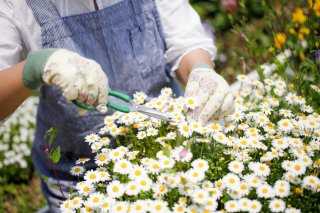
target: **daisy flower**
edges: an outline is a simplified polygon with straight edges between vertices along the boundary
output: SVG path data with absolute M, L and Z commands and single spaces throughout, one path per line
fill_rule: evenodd
M 107 155 L 103 153 L 99 153 L 101 154 L 97 154 L 95 157 L 95 162 L 98 166 L 102 166 L 108 163 L 110 161 L 107 159 Z
M 92 133 L 86 136 L 85 137 L 85 142 L 86 142 L 90 144 L 93 144 L 91 143 L 96 142 L 100 140 L 100 137 L 96 134 Z
M 273 189 L 270 185 L 266 184 L 261 184 L 263 185 L 258 186 L 256 190 L 256 192 L 259 198 L 270 198 L 274 197 L 274 193 Z
M 292 208 L 287 208 L 285 211 L 285 213 L 301 213 L 301 210 L 300 209 Z
M 239 201 L 234 200 L 230 200 L 226 202 L 224 206 L 227 212 L 235 212 L 239 211 L 240 207 L 239 203 L 237 202 Z
M 96 192 L 91 194 L 90 194 L 87 200 L 88 204 L 94 208 L 102 207 L 101 206 L 101 205 L 103 201 L 104 195 L 98 192 Z
M 225 186 L 231 189 L 237 189 L 240 183 L 240 179 L 237 175 L 230 173 L 229 173 L 223 177 L 223 182 Z
M 197 169 L 189 169 L 186 173 L 186 177 L 188 178 L 189 182 L 194 183 L 200 182 L 201 181 L 205 178 L 205 174 L 203 170 L 202 172 L 200 169 L 200 171 Z
M 108 212 L 116 201 L 115 199 L 108 197 L 104 197 L 102 201 L 101 208 L 102 211 L 104 212 Z
M 93 190 L 94 192 L 94 186 L 90 183 L 86 181 L 82 181 L 84 182 L 80 182 L 76 184 L 76 188 L 79 194 L 81 195 L 88 196 Z
M 188 123 L 184 122 L 178 125 L 179 131 L 181 134 L 182 135 L 185 137 L 190 137 L 192 135 L 193 131 L 191 127 L 190 127 Z
M 164 201 L 158 200 L 156 200 L 152 202 L 150 206 L 150 212 L 157 213 L 165 213 L 169 212 L 168 204 Z
M 250 170 L 252 170 L 255 174 L 259 176 L 263 176 L 265 177 L 269 175 L 270 174 L 270 170 L 269 166 L 266 165 L 266 164 L 255 162 L 250 162 L 248 166 Z
M 90 158 L 80 158 L 74 163 L 79 164 L 83 164 L 90 160 Z
M 245 212 L 249 211 L 249 207 L 251 203 L 252 202 L 248 199 L 246 198 L 242 198 L 238 200 L 239 208 L 240 211 L 244 211 Z
M 148 208 L 146 208 L 146 203 L 144 201 L 140 200 L 137 201 L 133 203 L 131 203 L 129 213 L 146 213 L 148 210 Z
M 166 185 L 165 184 L 157 183 L 158 184 L 153 184 L 152 189 L 156 194 L 164 195 L 165 194 L 168 192 L 168 189 Z
M 140 140 L 144 139 L 145 137 L 146 139 L 147 133 L 144 131 L 139 131 L 137 134 L 137 138 Z
M 132 167 L 132 165 L 128 160 L 122 159 L 120 160 L 115 162 L 114 166 L 113 171 L 121 174 L 129 174 Z
M 158 130 L 154 128 L 150 127 L 152 128 L 148 128 L 147 131 L 147 136 L 154 136 L 158 135 Z
M 284 201 L 280 199 L 272 199 L 269 204 L 269 209 L 273 212 L 283 212 L 285 210 L 286 206 Z
M 206 190 L 199 189 L 195 190 L 192 194 L 192 198 L 195 203 L 202 204 L 202 205 L 206 203 L 209 197 L 209 193 Z
M 306 171 L 306 166 L 302 165 L 304 164 L 302 163 L 301 162 L 296 160 L 297 161 L 292 161 L 291 164 L 291 168 L 290 166 L 289 172 L 292 172 L 295 176 L 304 174 Z
M 216 132 L 218 133 L 214 133 L 213 137 L 214 139 L 215 140 L 220 143 L 222 144 L 226 144 L 227 143 L 227 139 L 224 133 L 220 132 Z
M 285 197 L 289 196 L 290 192 L 290 185 L 287 181 L 283 180 L 279 180 L 277 181 L 276 182 L 274 188 L 275 195 L 282 198 Z
M 80 208 L 83 202 L 83 200 L 79 197 L 75 197 L 71 200 L 70 201 L 70 206 L 72 209 L 76 209 Z
M 97 171 L 90 170 L 86 172 L 84 178 L 87 182 L 92 183 L 96 183 L 100 180 L 98 178 L 99 176 L 99 175 Z
M 139 179 L 137 178 L 145 177 L 147 174 L 146 170 L 141 166 L 137 166 L 135 165 L 134 167 L 130 169 L 129 177 L 134 180 Z
M 119 148 L 119 147 L 115 149 L 110 151 L 110 152 L 108 156 L 112 161 L 116 161 L 122 159 L 124 157 L 125 153 L 121 152 L 121 150 Z
M 136 183 L 137 182 L 132 181 L 128 183 L 125 186 L 125 193 L 130 196 L 134 196 L 138 194 L 140 191 Z
M 217 188 L 213 188 L 209 190 L 210 193 L 212 198 L 216 200 L 220 199 L 221 195 L 222 197 L 222 192 Z
M 250 213 L 256 213 L 261 211 L 262 206 L 260 202 L 256 200 L 251 200 L 251 204 L 250 202 L 248 210 Z
M 84 167 L 80 166 L 75 166 L 71 168 L 70 173 L 75 176 L 79 176 L 82 175 L 85 170 Z
M 173 168 L 175 164 L 175 161 L 173 159 L 169 158 L 161 158 L 159 162 L 160 163 L 160 167 L 163 169 Z
M 244 168 L 244 166 L 242 162 L 238 161 L 233 161 L 228 164 L 228 169 L 232 172 L 238 174 L 242 172 Z
M 151 179 L 146 176 L 144 177 L 142 177 L 136 180 L 137 186 L 138 186 L 140 190 L 145 191 L 146 191 L 150 190 L 152 183 Z
M 117 180 L 114 180 L 108 184 L 107 188 L 107 192 L 108 196 L 110 196 L 112 198 L 118 198 L 122 196 L 124 194 L 125 190 L 124 186 Z
M 129 203 L 127 202 L 122 201 L 118 201 L 116 202 L 112 205 L 111 210 L 110 212 L 117 213 L 127 213 L 129 207 Z
M 193 168 L 194 169 L 199 171 L 206 172 L 208 170 L 209 166 L 207 161 L 202 159 L 196 159 L 198 160 L 194 160 L 191 164 Z
M 192 110 L 196 108 L 197 106 L 198 108 L 198 102 L 196 98 L 197 97 L 186 97 L 185 100 L 185 105 L 187 109 L 192 109 Z
M 287 133 L 293 130 L 294 126 L 292 122 L 290 121 L 292 120 L 287 119 L 283 119 L 281 120 L 277 123 L 278 125 L 279 130 L 283 131 L 283 132 Z

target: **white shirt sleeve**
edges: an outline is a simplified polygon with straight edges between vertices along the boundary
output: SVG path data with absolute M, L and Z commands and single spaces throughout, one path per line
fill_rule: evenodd
M 18 63 L 20 59 L 20 55 L 22 48 L 22 42 L 20 36 L 20 34 L 18 30 L 13 22 L 14 18 L 14 16 L 12 12 L 12 8 L 10 8 L 6 1 L 0 1 L 0 27 L 1 31 L 0 42 L 0 71 L 4 69 L 12 66 Z
M 167 63 L 172 64 L 172 71 L 175 71 L 178 67 L 183 56 L 192 50 L 200 48 L 205 50 L 209 52 L 213 60 L 216 54 L 216 48 L 213 42 L 213 39 L 206 35 L 199 16 L 195 10 L 193 9 L 188 0 L 157 0 L 157 6 L 159 11 L 164 33 L 167 47 L 166 53 L 166 57 Z

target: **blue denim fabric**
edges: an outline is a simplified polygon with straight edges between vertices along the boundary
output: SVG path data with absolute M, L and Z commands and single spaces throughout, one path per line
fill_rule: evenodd
M 154 0 L 125 0 L 111 6 L 98 11 L 65 17 L 61 17 L 51 0 L 26 0 L 41 28 L 42 48 L 62 48 L 77 52 L 83 56 L 94 60 L 99 63 L 108 77 L 110 88 L 132 95 L 135 91 L 142 91 L 151 96 L 157 96 L 163 87 L 171 87 L 177 95 L 181 95 L 182 91 L 178 84 L 171 79 L 164 59 L 165 44 L 159 16 Z M 42 174 L 54 178 L 49 159 L 44 151 L 45 145 L 43 137 L 49 128 L 56 127 L 60 129 L 60 133 L 53 145 L 59 145 L 61 149 L 61 160 L 56 166 L 56 170 L 60 179 L 66 181 L 76 181 L 77 179 L 71 176 L 69 172 L 75 161 L 81 157 L 93 157 L 89 146 L 83 142 L 86 135 L 99 130 L 103 125 L 104 116 L 97 112 L 90 112 L 84 116 L 79 115 L 77 109 L 73 104 L 67 103 L 58 87 L 45 85 L 41 87 L 40 103 L 38 109 L 36 135 L 33 150 L 33 160 L 38 171 Z M 45 183 L 43 189 L 46 196 L 51 196 L 48 187 Z M 90 163 L 86 164 L 87 169 L 95 167 L 92 159 Z

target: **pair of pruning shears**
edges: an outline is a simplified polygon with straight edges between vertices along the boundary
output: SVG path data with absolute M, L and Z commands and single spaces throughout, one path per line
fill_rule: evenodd
M 126 113 L 133 112 L 139 112 L 149 116 L 157 118 L 166 121 L 173 121 L 173 118 L 168 113 L 164 113 L 154 109 L 140 105 L 135 104 L 134 102 L 129 95 L 116 91 L 109 89 L 108 94 L 110 96 L 112 96 L 122 100 L 123 101 L 129 103 L 129 105 L 128 106 L 124 106 L 120 105 L 110 102 L 108 102 L 106 106 L 115 110 Z M 89 111 L 94 111 L 98 110 L 94 107 L 86 106 L 74 100 L 71 102 L 77 106 L 81 108 L 85 109 Z

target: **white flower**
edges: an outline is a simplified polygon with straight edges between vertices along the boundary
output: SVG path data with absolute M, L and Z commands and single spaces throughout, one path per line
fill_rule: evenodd
M 200 189 L 195 190 L 192 194 L 192 198 L 195 203 L 201 204 L 205 204 L 207 201 L 209 197 L 209 195 L 208 191 Z
M 292 124 L 291 120 L 287 119 L 283 119 L 281 120 L 277 123 L 279 127 L 279 131 L 280 130 L 284 132 L 287 133 L 292 131 L 294 127 L 293 122 Z
M 122 152 L 119 148 L 119 147 L 115 149 L 110 151 L 109 156 L 108 154 L 109 158 L 113 161 L 116 161 L 122 159 L 124 157 L 125 153 Z
M 76 209 L 81 207 L 83 200 L 79 197 L 74 197 L 74 198 L 70 200 L 70 206 L 72 209 Z
M 128 160 L 122 159 L 120 160 L 116 162 L 115 162 L 114 166 L 113 171 L 121 174 L 129 174 L 132 167 L 132 165 Z
M 104 197 L 103 202 L 102 200 L 101 210 L 104 212 L 108 212 L 116 201 L 115 200 L 115 199 L 108 197 Z
M 130 205 L 130 209 L 129 213 L 146 213 L 148 210 L 147 206 L 145 202 L 141 200 L 139 200 L 135 202 Z
M 156 136 L 158 134 L 158 130 L 154 128 L 148 128 L 147 131 L 147 136 Z
M 79 164 L 83 164 L 90 160 L 90 158 L 80 158 L 74 163 Z
M 155 213 L 167 213 L 169 211 L 168 204 L 164 201 L 158 200 L 156 200 L 152 202 L 150 208 L 150 212 Z
M 242 198 L 238 200 L 239 208 L 239 210 L 246 212 L 250 210 L 249 209 L 251 202 L 249 199 L 245 198 Z
M 102 153 L 101 154 L 97 154 L 95 157 L 95 162 L 98 166 L 102 166 L 108 163 L 109 160 L 107 159 L 107 155 Z
M 198 160 L 194 160 L 191 164 L 194 169 L 200 171 L 206 172 L 208 170 L 209 166 L 207 161 L 202 159 L 196 159 Z
M 285 197 L 289 196 L 290 192 L 290 185 L 287 181 L 281 180 L 277 180 L 279 181 L 276 181 L 274 188 L 275 195 L 282 198 Z
M 85 142 L 90 143 L 88 144 L 93 144 L 91 143 L 96 142 L 100 140 L 100 137 L 96 134 L 92 133 L 88 135 L 85 137 Z
M 285 211 L 285 213 L 301 213 L 301 210 L 300 209 L 292 208 L 287 208 Z
M 96 192 L 91 194 L 90 194 L 87 200 L 88 204 L 94 208 L 96 208 L 100 207 L 103 201 L 104 195 L 100 194 L 102 193 Z
M 87 182 L 86 182 L 82 181 L 84 182 L 80 182 L 76 184 L 76 188 L 80 195 L 84 195 L 85 196 L 89 195 L 93 190 L 94 192 L 94 187 L 91 183 Z
M 124 194 L 125 190 L 124 186 L 117 180 L 114 180 L 108 184 L 107 188 L 107 192 L 108 196 L 110 196 L 112 198 L 118 198 L 122 196 Z
M 137 166 L 135 165 L 131 170 L 130 168 L 130 172 L 129 177 L 133 180 L 140 179 L 138 178 L 144 177 L 148 174 L 147 173 L 145 169 L 141 166 Z
M 167 193 L 168 189 L 168 188 L 165 184 L 157 183 L 158 184 L 153 184 L 152 189 L 156 194 L 158 194 L 163 195 Z
M 173 168 L 175 164 L 175 161 L 173 159 L 165 157 L 165 158 L 160 159 L 159 164 L 160 162 L 160 167 L 163 169 Z
M 128 183 L 125 186 L 125 193 L 130 196 L 134 196 L 138 194 L 140 192 L 139 188 L 136 183 L 137 182 L 132 181 Z
M 237 175 L 230 173 L 229 173 L 223 177 L 223 184 L 227 187 L 231 189 L 237 189 L 240 183 L 240 179 Z
M 308 176 L 304 177 L 304 178 L 302 182 L 302 187 L 306 189 L 313 190 L 311 191 L 316 191 L 318 190 L 319 192 L 320 181 L 318 177 L 312 176 Z
M 185 137 L 190 137 L 192 135 L 193 131 L 191 127 L 190 127 L 188 123 L 184 122 L 182 123 L 181 123 L 178 125 L 179 131 L 181 134 L 182 135 Z
M 253 171 L 256 175 L 261 176 L 268 176 L 270 174 L 270 170 L 269 166 L 266 165 L 266 164 L 255 162 L 250 162 L 248 168 L 249 166 L 249 169 Z
M 225 203 L 225 208 L 227 212 L 235 212 L 239 211 L 240 207 L 239 203 L 237 202 L 239 201 L 234 200 L 230 200 Z
M 262 206 L 260 202 L 256 200 L 251 200 L 251 202 L 249 206 L 248 211 L 251 213 L 256 213 L 261 211 Z
M 232 172 L 238 174 L 242 172 L 244 168 L 244 166 L 242 162 L 238 161 L 231 161 L 228 165 L 228 169 Z
M 140 140 L 146 138 L 147 134 L 145 131 L 139 131 L 137 134 L 137 138 Z
M 290 172 L 291 172 L 295 175 L 300 175 L 304 174 L 306 170 L 306 166 L 301 162 L 297 160 L 296 161 L 292 161 L 291 163 L 291 167 L 289 171 Z
M 85 170 L 84 167 L 80 166 L 75 166 L 71 168 L 70 173 L 75 176 L 79 176 L 82 175 Z
M 273 189 L 270 185 L 266 184 L 261 184 L 263 185 L 258 186 L 256 190 L 257 194 L 259 198 L 270 198 L 274 197 L 274 193 Z
M 143 191 L 147 191 L 151 189 L 152 182 L 150 178 L 146 177 L 142 177 L 136 180 L 136 182 L 138 187 Z
M 186 97 L 185 100 L 185 104 L 186 108 L 194 110 L 192 109 L 194 109 L 198 106 L 198 102 L 196 98 L 197 97 Z
M 116 202 L 112 205 L 111 210 L 110 212 L 117 213 L 125 213 L 127 212 L 129 207 L 129 203 L 127 202 L 122 201 L 118 201 Z
M 274 199 L 270 201 L 269 205 L 269 209 L 273 212 L 283 212 L 285 210 L 286 206 L 284 201 L 280 199 Z
M 86 172 L 84 178 L 87 182 L 92 183 L 97 183 L 99 180 L 99 175 L 97 171 L 90 170 Z
M 189 182 L 194 183 L 202 181 L 204 179 L 205 175 L 204 171 L 203 171 L 196 169 L 190 169 L 186 172 L 186 176 Z

